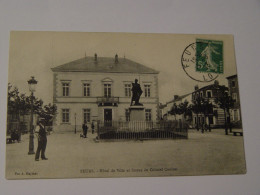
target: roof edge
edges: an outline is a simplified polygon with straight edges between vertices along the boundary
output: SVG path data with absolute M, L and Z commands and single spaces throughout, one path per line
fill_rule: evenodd
M 125 73 L 140 74 L 159 74 L 160 72 L 161 71 L 147 72 L 139 72 L 141 73 L 135 72 L 125 72 L 121 71 L 123 72 L 117 71 L 95 71 L 79 70 L 57 70 L 56 68 L 52 68 L 50 69 L 54 72 L 82 72 L 97 73 Z

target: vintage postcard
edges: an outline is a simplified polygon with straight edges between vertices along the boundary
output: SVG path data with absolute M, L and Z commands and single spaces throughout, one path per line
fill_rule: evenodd
M 245 174 L 246 170 L 238 80 L 234 48 L 234 39 L 232 35 L 203 35 L 120 33 L 49 32 L 13 31 L 10 35 L 10 42 L 6 137 L 6 179 L 62 178 L 111 177 L 140 177 Z

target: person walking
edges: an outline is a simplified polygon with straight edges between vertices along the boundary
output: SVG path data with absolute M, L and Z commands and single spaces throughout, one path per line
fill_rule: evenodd
M 82 126 L 84 138 L 87 138 L 87 133 L 88 127 L 86 121 Z
M 44 160 L 48 160 L 48 158 L 46 158 L 45 153 L 46 148 L 47 144 L 47 134 L 45 130 L 43 121 L 39 121 L 41 122 L 38 122 L 35 130 L 36 135 L 38 138 L 38 145 L 35 157 L 35 161 L 39 161 L 39 158 L 41 152 L 41 159 Z

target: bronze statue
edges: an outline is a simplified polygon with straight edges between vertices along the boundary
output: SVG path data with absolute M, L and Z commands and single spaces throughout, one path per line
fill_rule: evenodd
M 131 106 L 133 105 L 133 101 L 135 102 L 134 105 L 144 105 L 140 103 L 139 104 L 139 100 L 141 96 L 143 91 L 142 90 L 140 86 L 140 84 L 138 84 L 138 80 L 136 79 L 135 78 L 135 83 L 132 83 L 132 93 Z

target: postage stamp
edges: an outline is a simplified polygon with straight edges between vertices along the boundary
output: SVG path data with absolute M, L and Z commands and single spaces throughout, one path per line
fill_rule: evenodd
M 202 39 L 197 39 L 196 42 L 196 71 L 201 72 L 208 72 L 212 73 L 223 74 L 223 41 L 208 40 Z
M 200 42 L 197 41 L 188 45 L 184 50 L 181 57 L 181 61 L 182 67 L 185 73 L 193 80 L 200 82 L 210 82 L 218 78 L 219 74 L 219 73 L 212 71 L 211 70 L 213 69 L 209 69 L 210 71 L 206 68 L 207 66 L 207 61 L 205 56 L 204 58 L 204 54 L 201 58 L 198 58 L 198 54 L 201 50 L 201 48 L 204 48 L 204 52 L 206 43 Z M 222 73 L 223 71 L 223 62 L 222 64 Z M 199 52 L 196 51 L 199 50 Z

